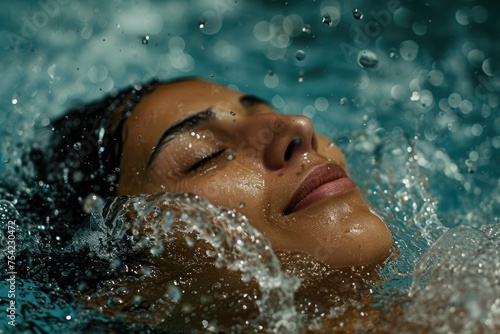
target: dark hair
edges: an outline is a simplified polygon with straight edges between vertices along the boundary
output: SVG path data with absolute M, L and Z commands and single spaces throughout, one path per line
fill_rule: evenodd
M 122 132 L 125 121 L 139 102 L 159 85 L 159 81 L 152 81 L 137 87 L 128 88 L 115 95 L 90 104 L 76 106 L 62 117 L 52 122 L 52 133 L 51 145 L 54 149 L 50 165 L 50 171 L 59 171 L 51 176 L 56 178 L 48 181 L 67 184 L 69 191 L 78 197 L 80 216 L 87 213 L 83 208 L 83 202 L 87 196 L 98 196 L 104 199 L 115 195 L 115 191 L 119 177 L 122 151 Z
M 78 104 L 73 107 L 63 116 L 52 121 L 48 127 L 40 128 L 35 131 L 35 140 L 19 142 L 10 149 L 20 157 L 12 161 L 0 181 L 0 198 L 13 204 L 21 227 L 26 230 L 26 235 L 37 233 L 41 245 L 55 245 L 64 246 L 85 219 L 92 208 L 92 203 L 85 208 L 85 203 L 94 198 L 103 199 L 114 195 L 120 172 L 120 161 L 122 150 L 122 131 L 125 121 L 131 114 L 136 105 L 160 84 L 157 80 L 149 83 L 128 88 L 98 101 L 87 104 Z

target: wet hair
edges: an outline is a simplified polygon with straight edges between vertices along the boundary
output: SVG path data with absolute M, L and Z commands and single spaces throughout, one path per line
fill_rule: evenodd
M 145 84 L 125 89 L 113 96 L 106 97 L 99 101 L 88 104 L 79 105 L 71 109 L 62 117 L 51 122 L 52 130 L 51 146 L 54 154 L 51 163 L 50 170 L 59 171 L 52 176 L 57 179 L 49 181 L 66 184 L 72 194 L 76 195 L 80 210 L 76 212 L 84 216 L 87 212 L 83 209 L 85 199 L 89 196 L 98 196 L 103 199 L 114 196 L 120 172 L 120 162 L 123 148 L 122 134 L 125 121 L 129 118 L 137 104 L 147 95 L 153 91 L 160 83 L 156 80 Z

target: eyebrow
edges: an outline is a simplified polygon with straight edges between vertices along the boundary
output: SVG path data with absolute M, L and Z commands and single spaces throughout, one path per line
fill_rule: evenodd
M 210 106 L 207 110 L 196 113 L 182 120 L 168 128 L 162 135 L 158 141 L 157 145 L 155 146 L 147 164 L 146 169 L 148 169 L 159 153 L 170 141 L 172 141 L 177 134 L 191 130 L 203 123 L 212 120 L 216 118 L 216 114 Z M 253 95 L 244 95 L 238 99 L 240 103 L 249 113 L 255 105 L 262 104 L 270 105 L 266 101 Z
M 152 153 L 148 161 L 146 169 L 148 168 L 155 159 L 162 148 L 172 141 L 177 134 L 191 130 L 203 123 L 216 118 L 216 114 L 213 112 L 211 107 L 206 110 L 196 113 L 182 120 L 168 128 L 162 135 L 159 140 Z
M 264 104 L 268 105 L 268 103 L 262 99 L 253 95 L 243 95 L 239 100 L 240 104 L 246 109 L 249 109 L 258 104 Z

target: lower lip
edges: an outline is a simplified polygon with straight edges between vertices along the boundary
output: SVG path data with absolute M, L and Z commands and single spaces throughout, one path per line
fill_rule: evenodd
M 293 208 L 292 212 L 296 212 L 319 202 L 327 198 L 329 198 L 357 188 L 357 186 L 350 178 L 344 177 L 339 179 L 326 183 L 317 188 L 305 197 Z

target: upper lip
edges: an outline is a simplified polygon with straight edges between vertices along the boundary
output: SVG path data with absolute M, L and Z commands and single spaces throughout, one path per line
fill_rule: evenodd
M 334 163 L 327 163 L 313 168 L 305 178 L 295 192 L 285 209 L 284 212 L 285 215 L 291 214 L 294 210 L 295 207 L 299 202 L 316 189 L 322 185 L 341 178 L 348 177 L 344 169 L 338 165 Z

